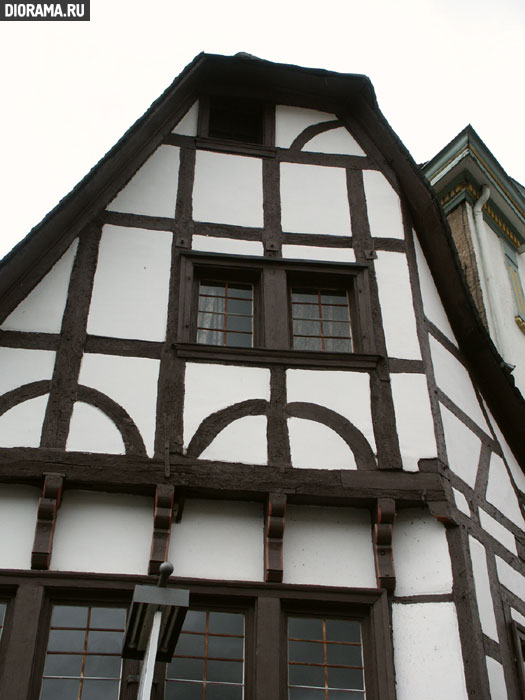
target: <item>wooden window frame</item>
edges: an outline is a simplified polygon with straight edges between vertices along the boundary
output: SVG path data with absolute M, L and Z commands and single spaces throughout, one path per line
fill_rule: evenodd
M 510 623 L 511 629 L 511 633 L 515 658 L 516 670 L 518 678 L 519 687 L 524 698 L 525 696 L 525 627 L 514 620 Z
M 326 616 L 359 620 L 362 626 L 366 690 L 366 700 L 395 700 L 395 692 L 387 592 L 379 589 L 351 589 L 285 584 L 266 584 L 254 582 L 227 582 L 219 580 L 205 581 L 172 577 L 169 586 L 190 589 L 190 607 L 197 609 L 244 612 L 245 616 L 246 648 L 245 680 L 245 700 L 287 700 L 287 654 L 283 652 L 287 644 L 286 624 L 287 615 Z M 21 575 L 3 575 L 0 579 L 2 597 L 7 598 L 6 585 L 17 591 L 12 604 L 17 625 L 6 626 L 6 661 L 18 669 L 8 681 L 0 679 L 1 690 L 9 697 L 19 697 L 21 687 L 15 682 L 18 675 L 27 689 L 22 697 L 38 698 L 47 645 L 47 634 L 42 634 L 42 628 L 48 630 L 53 603 L 68 604 L 129 605 L 134 587 L 137 583 L 152 583 L 151 577 L 85 574 L 41 573 L 25 572 Z M 139 662 L 128 660 L 123 663 L 122 679 L 119 700 L 135 700 L 138 686 Z M 166 665 L 158 663 L 152 700 L 163 700 Z M 11 641 L 14 649 L 8 648 Z
M 334 365 L 368 369 L 375 367 L 378 359 L 375 351 L 367 265 L 295 261 L 193 252 L 181 253 L 181 281 L 179 293 L 179 318 L 177 350 L 182 357 L 199 357 L 212 360 L 225 359 L 249 362 L 272 361 L 290 364 L 319 364 L 325 366 Z M 297 284 L 345 289 L 349 297 L 353 349 L 351 353 L 300 350 L 293 348 L 290 287 Z M 204 345 L 196 343 L 196 326 L 199 283 L 201 279 L 227 279 L 233 282 L 248 282 L 254 285 L 254 332 L 252 348 Z
M 263 137 L 261 143 L 252 143 L 235 140 L 214 138 L 209 136 L 210 101 L 214 96 L 231 98 L 232 104 L 237 100 L 246 99 L 242 96 L 233 94 L 229 95 L 210 93 L 199 97 L 199 109 L 196 144 L 197 148 L 243 155 L 263 157 L 275 157 L 276 152 L 275 145 L 275 106 L 270 103 L 258 100 L 253 100 L 261 103 L 263 111 L 263 121 L 262 125 Z

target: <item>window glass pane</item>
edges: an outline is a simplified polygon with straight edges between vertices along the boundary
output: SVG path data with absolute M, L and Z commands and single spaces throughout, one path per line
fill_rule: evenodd
M 125 626 L 126 614 L 125 608 L 55 605 L 52 612 L 50 630 L 40 700 L 118 700 L 121 668 L 121 652 Z
M 197 697 L 201 700 L 212 697 L 226 700 L 228 698 L 242 698 L 244 683 L 244 615 L 240 613 L 189 611 L 186 618 L 172 661 L 167 667 L 166 680 L 166 698 L 180 699 Z M 194 680 L 194 685 L 174 683 L 181 680 Z
M 251 347 L 253 343 L 253 286 L 249 284 L 222 282 L 201 281 L 199 289 L 199 312 L 197 318 L 197 328 L 196 339 L 197 343 L 239 347 Z M 229 332 L 217 332 L 221 330 Z
M 326 700 L 334 689 L 348 692 L 362 691 L 355 697 L 364 700 L 364 674 L 362 662 L 362 654 L 360 625 L 357 621 L 337 620 L 326 618 L 301 618 L 291 617 L 288 621 L 288 682 L 290 699 L 315 698 L 317 693 Z M 340 694 L 341 700 L 347 696 Z
M 289 696 L 290 700 L 325 700 L 326 695 L 324 690 L 315 689 L 309 688 L 305 688 L 291 687 L 289 691 Z
M 348 297 L 346 290 L 317 290 L 313 289 L 305 290 L 291 289 L 292 311 L 293 347 L 296 349 L 335 352 L 352 352 L 351 329 Z M 317 341 L 313 342 L 303 339 L 306 337 L 316 337 Z

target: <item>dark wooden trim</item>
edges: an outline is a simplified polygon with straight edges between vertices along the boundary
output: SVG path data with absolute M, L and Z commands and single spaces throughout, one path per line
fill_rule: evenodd
M 71 275 L 66 306 L 63 315 L 60 346 L 57 351 L 53 376 L 42 431 L 41 446 L 64 449 L 69 431 L 69 425 L 77 390 L 77 384 L 86 336 L 86 327 L 98 254 L 98 248 L 101 235 L 101 226 L 93 223 L 81 235 Z
M 261 241 L 265 229 L 257 227 L 245 227 L 227 224 L 218 224 L 205 222 L 193 221 L 193 234 L 198 235 L 216 237 L 234 238 L 240 240 Z
M 187 456 L 197 458 L 206 449 L 220 432 L 228 425 L 236 420 L 247 416 L 262 415 L 266 415 L 268 405 L 267 401 L 260 399 L 252 399 L 237 403 L 224 409 L 218 411 L 206 417 L 202 422 L 193 436 L 187 448 Z
M 425 374 L 425 363 L 421 360 L 410 360 L 395 358 L 390 358 L 388 363 L 390 373 L 406 373 Z
M 278 493 L 269 493 L 266 505 L 265 521 L 265 581 L 278 583 L 282 582 L 283 576 L 283 543 L 285 524 L 285 518 L 287 499 L 286 494 Z
M 13 331 L 0 330 L 0 346 L 15 348 L 51 350 L 57 350 L 60 342 L 60 335 L 48 333 Z
M 38 507 L 36 528 L 34 541 L 32 549 L 31 564 L 31 569 L 48 569 L 50 564 L 54 532 L 57 512 L 60 506 L 63 486 L 63 476 L 59 474 L 46 474 L 44 482 L 42 496 L 39 500 Z
M 282 367 L 272 367 L 270 375 L 270 400 L 267 410 L 267 422 L 268 464 L 282 469 L 291 468 L 291 461 L 288 429 L 285 408 L 287 403 L 286 386 L 286 370 Z
M 374 244 L 375 250 L 380 251 L 407 253 L 407 245 L 406 240 L 390 238 L 374 237 Z
M 128 339 L 123 339 L 92 335 L 87 335 L 85 345 L 85 352 L 90 353 L 105 354 L 112 355 L 156 359 L 160 358 L 162 350 L 162 343 L 151 341 Z
M 286 657 L 283 653 L 281 627 L 281 604 L 278 598 L 262 596 L 257 598 L 256 609 L 257 624 L 256 629 L 255 651 L 258 662 L 256 669 L 254 700 L 268 700 L 272 697 L 276 699 L 282 697 L 282 666 Z
M 449 353 L 453 355 L 456 360 L 463 365 L 463 366 L 468 372 L 468 368 L 463 355 L 459 348 L 436 326 L 427 318 L 425 318 L 425 323 L 429 334 L 443 346 Z
M 405 596 L 394 596 L 392 600 L 396 604 L 415 604 L 451 602 L 454 602 L 454 597 L 452 593 L 448 593 L 446 594 L 425 594 Z
M 279 163 L 294 163 L 344 168 L 351 170 L 361 171 L 370 167 L 370 159 L 366 156 L 356 156 L 340 154 L 329 154 L 300 150 L 282 149 L 278 148 L 276 151 L 276 158 Z
M 345 441 L 350 449 L 353 453 L 356 461 L 357 469 L 370 470 L 376 470 L 376 465 L 375 456 L 368 442 L 364 436 L 348 419 L 326 407 L 315 404 L 304 402 L 293 402 L 286 405 L 286 412 L 289 416 L 313 421 L 321 423 L 333 430 Z
M 255 144 L 245 143 L 238 141 L 224 139 L 201 137 L 195 139 L 197 149 L 219 152 L 223 152 L 231 154 L 252 157 L 256 157 L 264 159 L 276 158 L 276 149 L 272 146 L 268 146 L 261 144 Z
M 440 403 L 442 404 L 471 430 L 481 441 L 499 454 L 501 451 L 499 444 L 489 435 L 489 431 L 486 431 L 482 428 L 449 398 L 441 389 L 437 388 L 436 391 L 436 395 Z
M 106 210 L 101 216 L 102 223 L 116 225 L 122 227 L 128 227 L 139 228 L 154 231 L 174 231 L 175 226 L 173 218 L 163 217 L 159 217 L 129 213 L 124 213 L 108 210 Z
M 298 135 L 289 147 L 290 150 L 301 150 L 308 141 L 320 134 L 334 129 L 342 125 L 341 121 L 335 118 L 334 120 L 326 121 L 308 126 Z
M 324 247 L 338 249 L 353 248 L 353 236 L 339 236 L 328 234 L 317 234 L 297 232 L 288 232 L 284 231 L 283 236 L 282 243 L 298 245 Z M 338 263 L 334 260 L 334 264 L 338 264 L 349 265 L 347 262 Z
M 160 566 L 163 562 L 167 561 L 174 504 L 175 489 L 172 485 L 160 484 L 156 486 L 155 495 L 155 502 L 152 540 L 148 570 L 148 575 L 158 575 Z
M 281 254 L 282 231 L 281 224 L 280 174 L 279 164 L 274 160 L 263 160 L 262 165 L 263 189 L 263 205 L 264 227 L 262 237 L 265 253 L 265 255 L 273 256 Z
M 5 656 L 3 662 L 3 672 L 0 678 L 0 696 L 4 700 L 30 700 L 36 696 L 32 695 L 33 673 L 34 664 L 38 654 L 38 640 L 43 637 L 41 630 L 42 609 L 44 598 L 44 589 L 38 582 L 29 580 L 18 587 L 15 599 L 11 601 L 12 611 L 12 618 L 9 633 L 9 642 L 5 650 Z
M 163 483 L 183 487 L 188 494 L 217 495 L 222 498 L 244 498 L 265 501 L 269 492 L 289 494 L 290 502 L 333 505 L 356 505 L 373 508 L 378 498 L 395 498 L 398 506 L 411 507 L 427 501 L 444 500 L 444 490 L 441 475 L 433 473 L 392 472 L 375 470 L 282 469 L 270 466 L 238 464 L 193 459 L 180 455 L 171 455 L 171 474 L 166 477 L 164 460 L 130 455 L 108 455 L 27 448 L 0 448 L 0 483 L 41 484 L 44 474 L 49 471 L 64 473 L 66 487 L 126 493 L 153 495 L 157 485 Z
M 395 590 L 396 581 L 392 545 L 392 534 L 394 521 L 396 513 L 396 504 L 394 499 L 384 498 L 378 499 L 374 515 L 373 538 L 377 584 L 379 589 L 381 588 L 391 592 Z
M 48 393 L 51 382 L 50 380 L 40 380 L 16 388 L 7 392 L 0 397 L 0 415 L 2 415 L 15 406 L 26 401 L 43 395 Z

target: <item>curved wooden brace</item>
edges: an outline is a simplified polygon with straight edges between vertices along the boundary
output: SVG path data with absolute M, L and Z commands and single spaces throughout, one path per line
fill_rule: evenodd
M 103 393 L 95 389 L 81 385 L 78 385 L 76 400 L 82 401 L 99 409 L 115 424 L 121 435 L 125 446 L 126 454 L 135 454 L 146 456 L 145 445 L 138 429 L 134 422 L 124 408 Z M 0 396 L 0 416 L 21 403 L 45 394 L 49 392 L 51 380 L 42 380 L 23 385 Z
M 347 419 L 336 412 L 323 406 L 305 402 L 294 402 L 287 405 L 287 412 L 288 416 L 309 420 L 323 424 L 336 432 L 347 444 L 354 455 L 356 462 L 357 468 L 361 470 L 375 470 L 377 467 L 374 454 L 367 440 L 361 432 Z
M 43 395 L 49 392 L 50 388 L 51 380 L 40 380 L 20 386 L 0 396 L 0 416 L 2 415 L 15 406 L 24 402 Z
M 228 425 L 236 420 L 247 416 L 266 415 L 269 409 L 269 405 L 268 401 L 260 399 L 251 399 L 231 405 L 212 414 L 204 419 L 190 441 L 187 451 L 187 455 L 193 457 L 199 457 L 202 452 L 208 447 L 218 434 Z
M 93 388 L 81 385 L 78 385 L 76 401 L 82 401 L 95 407 L 102 411 L 115 425 L 121 434 L 125 446 L 126 454 L 133 454 L 146 456 L 146 449 L 141 435 L 136 425 L 125 409 L 112 399 L 103 393 Z
M 309 141 L 316 136 L 327 131 L 343 126 L 342 122 L 339 120 L 331 120 L 308 126 L 295 138 L 290 147 L 290 150 L 301 150 L 306 144 Z

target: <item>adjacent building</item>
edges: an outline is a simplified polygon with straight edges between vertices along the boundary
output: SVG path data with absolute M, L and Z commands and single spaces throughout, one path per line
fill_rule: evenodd
M 80 184 L 3 261 L 0 268 L 0 622 L 0 696 L 4 700 L 133 700 L 137 695 L 139 662 L 120 658 L 127 606 L 136 583 L 153 582 L 164 559 L 175 565 L 170 585 L 190 590 L 190 608 L 172 661 L 158 662 L 152 698 L 186 700 L 461 700 L 518 700 L 524 690 L 525 589 L 523 494 L 525 490 L 525 404 L 472 302 L 442 210 L 424 176 L 384 119 L 368 78 L 270 63 L 242 54 L 231 57 L 200 54 Z

